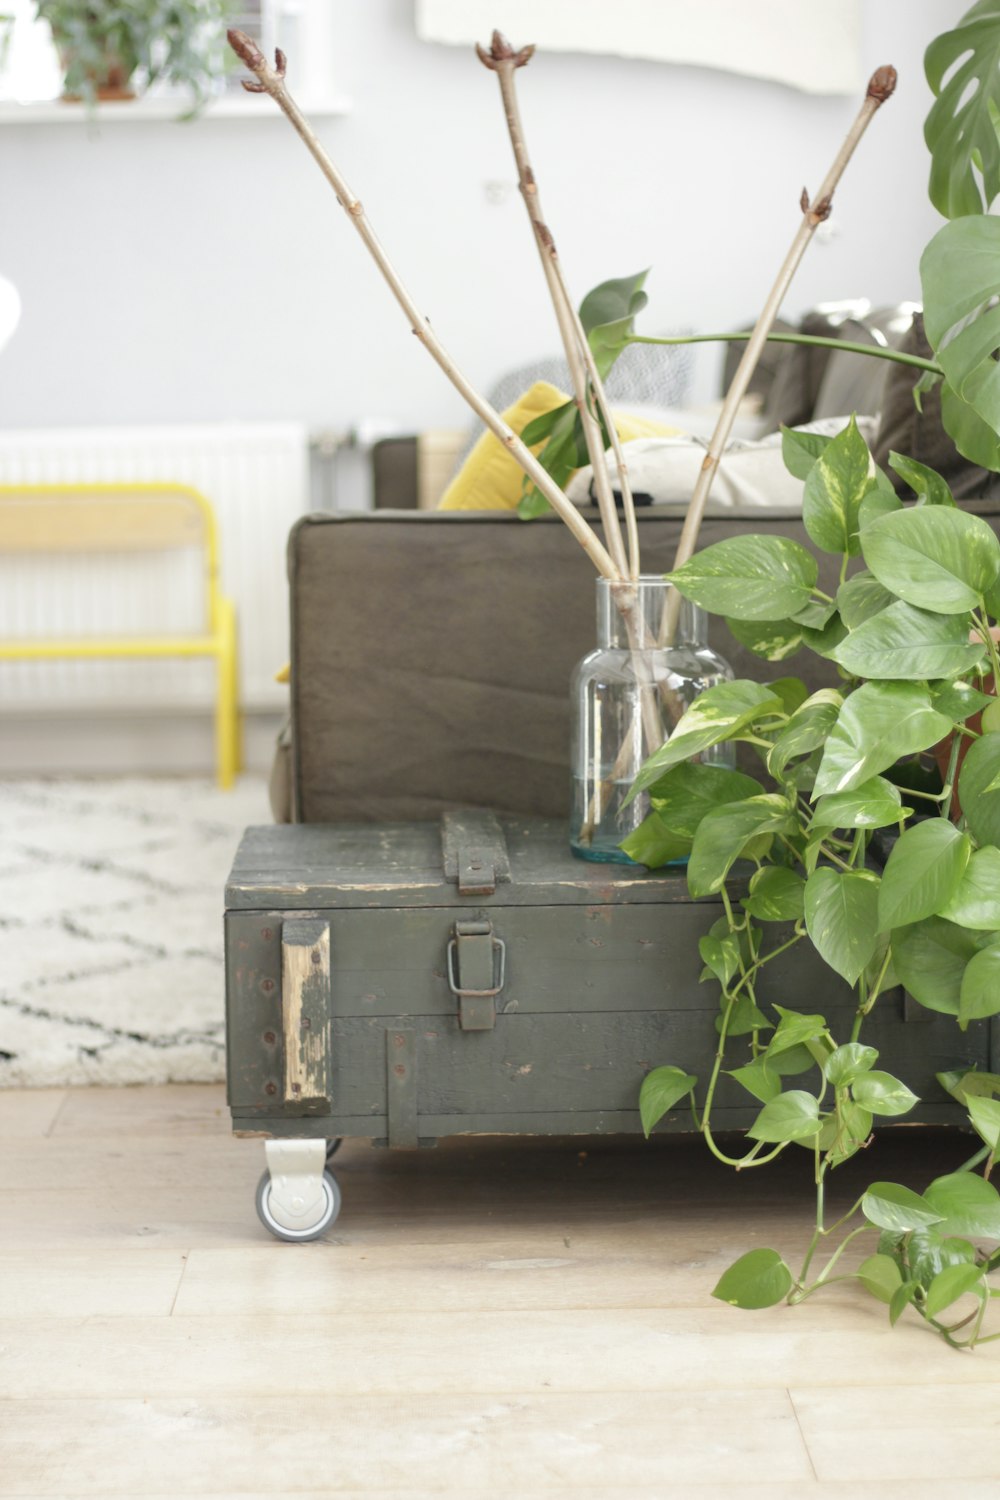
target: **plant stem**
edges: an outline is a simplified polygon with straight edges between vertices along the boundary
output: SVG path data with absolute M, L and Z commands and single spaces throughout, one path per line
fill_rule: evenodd
M 935 361 L 901 351 L 876 345 L 868 345 L 829 337 L 772 331 L 766 335 L 766 341 L 826 348 L 884 359 L 943 376 L 943 370 Z M 662 345 L 683 345 L 710 342 L 748 342 L 752 335 L 749 331 L 735 332 L 661 337 L 630 335 L 628 342 Z
M 878 70 L 869 81 L 866 97 L 815 198 L 811 202 L 805 189 L 801 197 L 802 220 L 757 321 L 728 391 L 687 511 L 673 566 L 675 570 L 688 560 L 695 549 L 710 489 L 740 404 L 746 392 L 769 333 L 797 269 L 817 227 L 830 215 L 833 194 L 853 153 L 878 109 L 894 90 L 896 79 L 895 69 L 889 67 Z M 660 639 L 670 642 L 676 629 L 677 614 L 672 595 L 667 596 Z
M 257 45 L 245 33 L 234 29 L 227 33 L 232 48 L 258 80 L 257 84 L 244 83 L 249 92 L 264 92 L 270 95 L 288 118 L 334 190 L 341 205 L 361 237 L 394 296 L 406 314 L 413 332 L 468 404 L 518 462 L 564 522 L 601 574 L 617 582 L 620 572 L 604 545 L 528 448 L 462 374 L 416 306 L 389 259 L 358 200 L 306 121 L 284 83 L 285 59 L 280 50 L 276 55 L 276 65 L 272 68 Z
M 515 72 L 528 62 L 535 48 L 514 49 L 501 33 L 494 30 L 490 52 L 477 45 L 476 52 L 483 64 L 497 76 L 521 194 L 534 232 L 535 240 L 556 316 L 590 460 L 606 544 L 622 577 L 638 577 L 637 531 L 631 493 L 625 481 L 622 494 L 627 516 L 630 511 L 636 543 L 627 562 L 617 510 L 604 459 L 604 445 L 600 426 L 591 409 L 588 394 L 588 373 L 597 405 L 604 414 L 609 433 L 615 431 L 601 382 L 591 357 L 589 370 L 586 361 L 591 352 L 564 279 L 556 244 L 543 215 L 536 176 L 530 164 L 516 91 Z

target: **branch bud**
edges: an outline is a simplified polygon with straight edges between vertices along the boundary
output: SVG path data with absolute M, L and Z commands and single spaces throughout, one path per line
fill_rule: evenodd
M 287 69 L 287 59 L 285 54 L 280 48 L 276 48 L 275 53 L 275 70 L 278 77 L 282 79 L 285 77 Z
M 533 44 L 516 51 L 506 37 L 498 30 L 494 30 L 491 41 L 491 46 L 489 52 L 477 43 L 476 52 L 481 62 L 492 71 L 497 71 L 502 63 L 512 63 L 514 68 L 525 66 L 536 50 Z
M 894 92 L 897 81 L 897 74 L 894 67 L 888 65 L 878 69 L 872 76 L 868 84 L 867 97 L 873 99 L 880 105 L 886 101 Z
M 227 39 L 232 49 L 250 71 L 255 72 L 266 65 L 264 56 L 257 44 L 245 33 L 238 29 L 234 28 L 227 31 Z

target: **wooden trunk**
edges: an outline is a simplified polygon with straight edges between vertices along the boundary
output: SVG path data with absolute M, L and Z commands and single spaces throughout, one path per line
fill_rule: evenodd
M 563 824 L 529 818 L 446 815 L 442 822 L 360 826 L 315 824 L 250 828 L 240 846 L 226 892 L 228 1098 L 237 1134 L 282 1137 L 367 1137 L 403 1148 L 457 1133 L 638 1133 L 638 1090 L 646 1071 L 670 1061 L 705 1079 L 717 1046 L 718 984 L 702 983 L 698 941 L 722 912 L 720 899 L 691 901 L 682 871 L 657 872 L 572 858 Z M 906 1121 L 959 1122 L 961 1114 L 934 1079 L 942 1068 L 995 1067 L 989 1023 L 974 1023 L 963 1035 L 951 1017 L 929 1013 L 898 990 L 881 999 L 863 1037 L 881 1051 L 880 1066 L 902 1076 L 922 1100 Z M 803 941 L 761 971 L 761 999 L 826 1015 L 839 1039 L 849 1034 L 852 993 Z M 719 1128 L 749 1125 L 760 1107 L 729 1078 L 722 1078 L 713 1115 Z M 690 1112 L 677 1110 L 664 1119 L 661 1130 L 691 1130 Z M 745 1060 L 743 1039 L 730 1043 L 733 1068 Z

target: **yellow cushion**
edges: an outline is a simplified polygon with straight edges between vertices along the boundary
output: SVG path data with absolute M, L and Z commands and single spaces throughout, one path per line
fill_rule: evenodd
M 459 471 L 442 495 L 437 508 L 447 510 L 512 510 L 517 508 L 523 493 L 523 470 L 494 434 L 487 430 L 479 438 Z M 503 414 L 504 420 L 518 435 L 531 421 L 567 401 L 569 397 L 548 382 L 538 381 Z M 649 419 L 624 413 L 614 413 L 615 427 L 622 441 L 651 436 L 676 436 L 679 430 Z M 536 454 L 544 444 L 544 440 L 532 449 Z

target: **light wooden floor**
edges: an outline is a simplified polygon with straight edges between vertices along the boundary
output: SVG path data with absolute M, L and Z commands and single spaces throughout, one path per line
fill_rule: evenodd
M 947 1350 L 915 1324 L 889 1332 L 884 1309 L 847 1288 L 797 1309 L 744 1315 L 709 1299 L 716 1276 L 736 1254 L 759 1243 L 794 1250 L 808 1231 L 808 1159 L 804 1151 L 755 1182 L 714 1167 L 694 1142 L 456 1140 L 424 1153 L 391 1154 L 348 1142 L 336 1162 L 345 1208 L 325 1243 L 278 1245 L 259 1227 L 251 1200 L 264 1155 L 258 1143 L 231 1139 L 221 1088 L 179 1087 L 0 1093 L 0 1496 L 199 1497 L 214 1500 L 302 1494 L 373 1500 L 443 1494 L 455 1500 L 566 1500 L 784 1500 L 793 1497 L 996 1500 L 1000 1490 L 1000 1344 L 966 1357 Z M 875 1146 L 860 1171 L 920 1184 L 959 1161 L 964 1144 L 909 1130 Z

